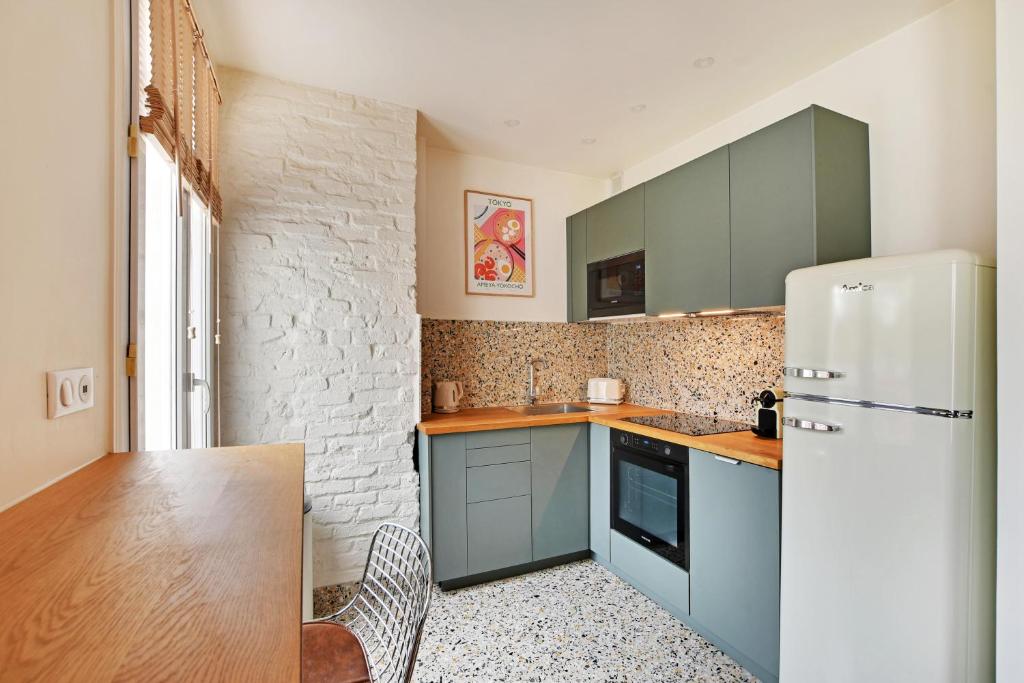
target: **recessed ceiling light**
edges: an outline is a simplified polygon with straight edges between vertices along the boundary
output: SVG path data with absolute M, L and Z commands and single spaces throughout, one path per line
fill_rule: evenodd
M 631 112 L 635 113 L 639 113 L 645 111 L 647 107 L 645 104 L 635 104 L 629 108 Z
M 592 145 L 596 143 L 598 139 L 591 137 L 585 137 L 581 139 L 581 144 L 586 145 Z
M 693 67 L 700 69 L 705 69 L 710 67 L 715 64 L 715 58 L 708 56 L 696 59 L 693 63 Z
M 512 128 L 520 126 L 520 121 L 517 119 L 509 119 L 504 121 L 504 124 L 508 127 Z

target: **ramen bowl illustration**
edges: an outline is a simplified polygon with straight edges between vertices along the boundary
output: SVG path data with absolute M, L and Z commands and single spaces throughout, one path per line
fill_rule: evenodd
M 474 253 L 474 276 L 475 280 L 496 281 L 508 281 L 512 276 L 514 268 L 513 259 L 511 254 L 505 245 L 495 240 L 485 239 L 476 243 Z

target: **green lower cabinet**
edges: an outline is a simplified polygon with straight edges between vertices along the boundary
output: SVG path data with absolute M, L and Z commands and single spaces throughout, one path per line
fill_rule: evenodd
M 495 578 L 495 572 L 523 570 L 560 561 L 564 556 L 579 557 L 589 550 L 589 433 L 587 423 L 523 429 L 497 430 L 419 438 L 422 534 L 432 552 L 435 579 L 445 588 Z
M 589 483 L 590 493 L 590 550 L 597 558 L 608 562 L 610 555 L 610 427 L 598 424 L 590 424 L 589 463 L 590 479 Z
M 466 457 L 465 434 L 448 434 L 429 438 L 429 446 L 427 455 L 429 459 L 429 481 L 421 482 L 421 488 L 428 487 L 430 501 L 429 518 L 422 521 L 431 525 L 429 536 L 434 568 L 434 577 L 438 582 L 467 576 Z M 427 471 L 421 468 L 421 474 Z
M 746 667 L 764 680 L 777 680 L 779 668 L 780 560 L 780 471 L 713 455 L 691 448 L 689 452 L 690 548 L 690 615 L 698 626 Z
M 468 573 L 471 575 L 529 563 L 532 559 L 531 520 L 531 495 L 522 496 L 469 504 L 467 509 L 468 531 Z
M 589 461 L 587 424 L 570 424 L 531 428 L 532 504 L 533 560 L 541 560 L 587 550 L 589 546 L 589 514 L 588 495 Z

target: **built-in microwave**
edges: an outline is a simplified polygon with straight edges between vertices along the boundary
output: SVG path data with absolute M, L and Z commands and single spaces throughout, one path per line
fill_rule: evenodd
M 644 314 L 645 310 L 645 292 L 644 250 L 588 264 L 587 295 L 587 304 L 588 318 L 596 318 Z

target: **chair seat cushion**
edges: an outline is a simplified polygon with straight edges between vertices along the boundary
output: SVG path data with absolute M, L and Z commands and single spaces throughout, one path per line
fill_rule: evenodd
M 357 637 L 345 626 L 331 622 L 320 622 L 302 624 L 302 683 L 370 683 L 370 676 L 365 653 Z

